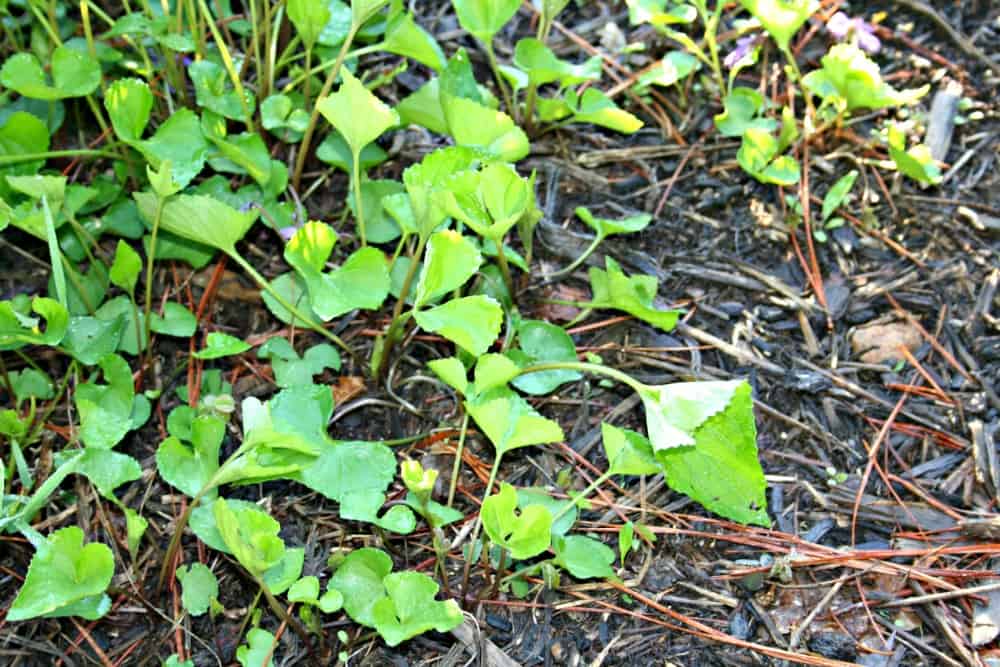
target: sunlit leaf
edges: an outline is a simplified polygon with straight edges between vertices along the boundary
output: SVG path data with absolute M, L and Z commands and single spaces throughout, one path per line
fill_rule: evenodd
M 79 527 L 71 526 L 56 531 L 39 547 L 32 559 L 23 584 L 6 615 L 6 621 L 12 622 L 41 617 L 79 616 L 89 620 L 97 620 L 111 609 L 111 601 L 105 593 L 114 573 L 114 558 L 110 548 L 100 543 L 84 544 L 84 533 Z
M 525 507 L 519 514 L 515 511 L 517 507 L 517 494 L 513 486 L 502 481 L 500 491 L 484 499 L 480 512 L 484 529 L 493 543 L 508 550 L 515 560 L 524 560 L 535 556 L 548 549 L 551 539 L 552 515 L 547 508 L 541 505 L 532 505 Z

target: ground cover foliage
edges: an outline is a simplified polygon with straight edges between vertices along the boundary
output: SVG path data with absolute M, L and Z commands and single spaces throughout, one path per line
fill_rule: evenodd
M 0 5 L 0 245 L 5 293 L 0 304 L 0 545 L 0 647 L 13 664 L 370 664 L 481 659 L 490 664 L 619 663 L 987 664 L 999 658 L 1000 601 L 995 592 L 998 378 L 996 109 L 983 91 L 998 83 L 996 9 L 897 2 L 902 14 L 815 0 L 569 2 L 565 0 L 174 2 L 131 4 L 14 0 Z

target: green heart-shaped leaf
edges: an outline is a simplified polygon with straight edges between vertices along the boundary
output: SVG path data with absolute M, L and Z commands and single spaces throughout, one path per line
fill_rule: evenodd
M 381 581 L 387 594 L 373 605 L 372 614 L 376 629 L 390 648 L 396 646 L 406 640 L 433 629 L 439 632 L 447 632 L 462 624 L 464 618 L 461 610 L 454 600 L 439 601 L 435 599 L 440 587 L 432 578 L 420 572 L 406 571 L 389 574 Z
M 104 594 L 114 573 L 114 556 L 106 545 L 98 543 L 84 544 L 84 532 L 74 525 L 54 532 L 39 548 L 32 559 L 22 587 L 7 613 L 6 620 L 11 622 L 43 617 L 80 616 L 89 620 L 100 618 L 110 609 L 110 599 Z
M 56 100 L 65 98 L 86 96 L 96 90 L 101 81 L 101 70 L 98 62 L 79 50 L 65 46 L 58 46 L 52 53 L 50 64 L 52 83 L 48 83 L 42 66 L 34 55 L 26 52 L 17 53 L 6 60 L 0 72 L 0 83 L 26 97 L 44 100 Z
M 481 253 L 470 240 L 453 230 L 445 230 L 432 234 L 428 242 L 422 269 L 416 290 L 415 305 L 422 306 L 461 287 L 474 275 L 482 263 Z
M 400 123 L 398 114 L 372 94 L 364 85 L 347 70 L 342 70 L 343 81 L 339 90 L 335 93 L 319 100 L 316 105 L 320 112 L 343 137 L 355 155 L 386 131 Z
M 724 409 L 708 417 L 692 431 L 693 446 L 658 449 L 657 457 L 663 466 L 666 481 L 671 488 L 687 495 L 708 509 L 730 519 L 769 527 L 765 495 L 766 483 L 758 457 L 750 385 L 740 381 L 730 394 L 731 399 Z M 693 423 L 699 417 L 692 412 L 707 412 L 703 410 L 689 410 L 689 423 Z
M 246 233 L 258 217 L 257 210 L 241 212 L 211 197 L 200 195 L 177 195 L 170 198 L 163 207 L 160 222 L 161 228 L 189 240 L 209 246 L 230 254 L 235 254 L 235 245 Z M 151 193 L 137 192 L 133 194 L 142 214 L 151 224 L 156 217 L 157 197 Z
M 528 505 L 519 514 L 515 511 L 517 507 L 517 494 L 513 486 L 502 481 L 500 491 L 484 499 L 480 512 L 483 527 L 492 542 L 508 550 L 514 559 L 521 560 L 531 558 L 543 552 L 549 547 L 551 539 L 552 515 L 548 509 L 541 505 Z
M 454 299 L 434 308 L 416 312 L 414 317 L 419 326 L 425 330 L 439 334 L 475 356 L 483 355 L 499 334 L 504 312 L 496 300 L 487 296 L 477 295 Z
M 451 0 L 459 21 L 464 29 L 475 36 L 480 42 L 488 43 L 516 13 L 520 5 L 520 0 Z

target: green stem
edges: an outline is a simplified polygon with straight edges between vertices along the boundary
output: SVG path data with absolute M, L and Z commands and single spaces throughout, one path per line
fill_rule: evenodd
M 512 300 L 514 299 L 514 286 L 510 269 L 509 264 L 503 249 L 503 237 L 494 240 L 497 252 L 497 261 L 506 286 Z
M 53 158 L 76 157 L 103 157 L 117 159 L 121 157 L 118 153 L 106 150 L 88 149 L 72 149 L 68 150 L 59 150 L 42 152 L 0 156 L 0 166 L 5 166 Z
M 416 250 L 412 256 L 407 272 L 404 278 L 399 296 L 394 307 L 391 323 L 385 339 L 379 366 L 376 370 L 375 377 L 379 379 L 383 378 L 388 368 L 388 360 L 400 334 L 405 321 L 402 317 L 402 312 L 414 278 L 429 237 L 421 234 Z
M 300 144 L 292 180 L 292 187 L 298 192 L 302 174 L 314 131 L 318 122 L 319 110 L 318 105 L 314 105 L 307 127 Z M 339 52 L 332 68 L 317 99 L 322 99 L 329 94 L 338 76 L 346 55 L 355 36 L 360 27 L 352 23 L 351 27 Z
M 262 579 L 255 574 L 250 573 L 254 580 L 259 586 L 268 604 L 274 613 L 285 623 L 290 626 L 306 645 L 312 654 L 313 648 L 312 643 L 308 631 L 299 623 L 297 619 L 288 613 L 288 612 L 269 589 Z M 320 636 L 322 642 L 322 632 Z
M 166 577 L 180 545 L 180 541 L 192 513 L 205 495 L 225 483 L 230 466 L 240 459 L 243 454 L 249 450 L 248 444 L 245 440 L 216 471 L 205 485 L 194 495 L 175 525 L 160 572 L 157 587 L 158 592 L 162 590 Z
M 457 486 L 457 482 L 461 466 L 462 454 L 463 454 L 469 418 L 467 410 L 464 415 L 460 431 L 460 436 L 456 451 L 449 488 L 447 507 L 452 507 Z
M 518 375 L 525 375 L 530 373 L 554 370 L 571 370 L 602 375 L 622 383 L 640 393 L 646 390 L 648 386 L 625 373 L 616 369 L 598 364 L 582 362 L 566 362 L 546 362 L 524 367 L 519 371 Z
M 354 193 L 356 212 L 356 219 L 362 247 L 367 245 L 363 200 L 362 199 L 360 176 L 361 175 L 360 164 L 360 150 L 352 151 L 352 185 Z
M 583 263 L 595 251 L 598 245 L 607 237 L 597 234 L 591 243 L 577 259 L 567 266 L 547 276 L 547 280 L 563 276 L 569 274 Z
M 54 221 L 46 196 L 42 194 L 41 201 L 43 209 L 47 240 L 50 259 L 58 300 L 65 310 L 68 306 L 66 280 L 61 261 L 63 258 L 56 235 Z
M 73 265 L 60 251 L 59 255 L 62 265 L 66 270 L 65 274 L 76 289 L 77 293 L 89 315 L 93 316 L 96 310 L 95 306 L 91 301 L 84 286 Z
M 193 511 L 197 506 L 203 496 L 216 487 L 211 480 L 188 504 L 174 527 L 173 531 L 161 568 L 156 589 L 158 593 L 162 590 L 180 545 L 181 538 Z
M 282 88 L 283 92 L 288 92 L 293 90 L 299 86 L 307 77 L 319 74 L 335 65 L 335 61 L 326 61 L 314 66 L 309 70 L 304 71 L 288 81 Z M 379 42 L 348 52 L 345 59 L 355 59 L 368 54 L 378 52 L 383 50 L 384 42 Z M 279 60 L 279 69 L 291 63 L 299 57 L 296 55 L 288 56 L 290 48 L 286 48 Z M 298 37 L 296 37 L 290 42 L 289 47 L 297 41 Z
M 586 497 L 612 476 L 611 471 L 606 471 L 599 476 L 581 492 L 571 497 L 569 502 L 558 512 L 553 517 L 553 524 L 561 518 L 575 507 L 579 506 L 579 503 L 586 499 Z
M 277 47 L 279 39 L 279 35 L 284 13 L 284 6 L 279 6 L 273 19 L 273 24 L 267 59 L 267 78 L 265 82 L 268 93 L 274 90 L 274 86 L 275 74 L 279 58 L 277 52 Z M 299 38 L 297 36 L 290 41 L 295 41 Z M 270 2 L 267 6 L 270 7 Z
M 205 20 L 214 39 L 230 79 L 239 98 L 245 116 L 244 121 L 249 133 L 255 133 L 253 119 L 242 83 L 234 62 L 224 40 L 216 25 L 205 0 L 199 0 L 199 5 Z
M 502 585 L 515 579 L 531 576 L 540 571 L 545 564 L 550 562 L 551 559 L 541 561 L 537 562 L 523 569 L 513 572 L 499 581 L 501 585 Z
M 149 247 L 147 252 L 146 273 L 146 279 L 144 287 L 144 330 L 145 338 L 137 338 L 137 347 L 141 351 L 145 345 L 149 346 L 151 326 L 153 272 L 159 228 L 166 199 L 161 197 L 157 196 L 157 205 L 152 225 Z M 152 373 L 152 347 L 150 346 L 146 356 L 146 363 L 140 368 L 148 368 Z
M 716 38 L 717 30 L 722 8 L 725 3 L 720 0 L 718 1 L 714 12 L 710 13 L 704 0 L 694 3 L 705 27 L 704 41 L 708 47 L 713 74 L 721 96 L 725 89 L 723 79 Z
M 801 86 L 802 78 L 803 78 L 794 55 L 789 47 L 781 49 L 789 64 L 789 68 L 793 75 L 794 84 Z M 815 118 L 815 109 L 812 102 L 811 96 L 806 89 L 802 86 L 802 92 L 807 108 L 807 112 L 810 119 Z
M 516 118 L 517 112 L 513 104 L 511 94 L 502 76 L 491 40 L 483 44 L 491 68 L 509 114 Z
M 251 24 L 251 32 L 253 56 L 256 70 L 257 81 L 263 81 L 264 73 L 264 65 L 261 50 L 260 27 L 258 21 L 257 0 L 249 0 L 248 5 L 249 5 Z M 271 0 L 264 0 L 264 5 L 269 5 Z M 261 99 L 265 99 L 264 91 L 261 91 Z
M 527 133 L 530 137 L 534 135 L 534 112 L 537 96 L 537 87 L 535 83 L 529 83 L 525 96 L 524 121 Z
M 484 493 L 484 499 L 490 494 L 496 479 L 503 456 L 503 452 L 498 452 L 494 461 Z M 476 521 L 471 538 L 470 545 L 470 554 L 473 553 L 471 549 L 474 549 L 479 537 L 482 526 L 481 514 L 477 514 Z M 467 558 L 465 564 L 465 568 L 463 576 L 463 597 L 465 596 L 469 577 L 469 573 L 473 559 Z
M 312 77 L 305 77 L 303 92 L 304 102 L 304 108 L 310 108 Z M 308 72 L 311 66 L 312 49 L 307 46 L 305 53 L 305 68 Z
M 266 291 L 284 308 L 293 316 L 293 320 L 298 320 L 302 322 L 309 328 L 336 344 L 353 357 L 356 357 L 355 352 L 338 336 L 312 320 L 286 299 L 260 274 L 244 258 L 234 251 L 226 251 L 228 255 L 257 282 L 260 287 Z

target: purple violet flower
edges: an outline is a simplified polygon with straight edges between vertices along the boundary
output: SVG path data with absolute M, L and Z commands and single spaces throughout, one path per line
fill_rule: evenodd
M 290 241 L 295 235 L 301 225 L 294 224 L 292 225 L 280 228 L 278 232 L 282 239 L 286 241 Z
M 881 42 L 875 34 L 875 26 L 865 21 L 861 17 L 850 18 L 843 12 L 837 12 L 828 21 L 826 27 L 828 32 L 840 41 L 853 37 L 860 48 L 870 54 L 876 54 L 881 49 Z
M 728 69 L 732 69 L 738 65 L 743 59 L 748 57 L 756 47 L 762 40 L 762 35 L 758 33 L 738 38 L 736 44 L 736 48 L 731 51 L 724 59 L 723 64 Z

